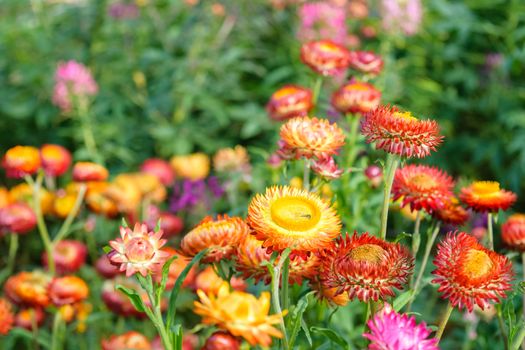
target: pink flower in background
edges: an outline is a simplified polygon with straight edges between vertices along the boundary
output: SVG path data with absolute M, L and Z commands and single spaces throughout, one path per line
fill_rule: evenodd
M 401 32 L 408 36 L 414 35 L 418 32 L 423 16 L 423 12 L 421 0 L 382 0 L 381 7 L 382 20 L 383 28 L 388 31 Z
M 338 6 L 327 1 L 304 3 L 299 9 L 300 26 L 298 33 L 299 39 L 305 42 L 323 39 L 329 39 L 340 44 L 344 44 L 347 37 L 346 20 L 346 16 L 344 7 Z
M 416 323 L 415 317 L 397 313 L 389 304 L 385 304 L 384 308 L 375 315 L 368 323 L 370 333 L 365 333 L 362 335 L 370 341 L 369 350 L 438 350 L 438 340 L 434 338 L 427 339 L 431 332 L 424 322 L 418 325 Z
M 68 111 L 72 109 L 73 95 L 81 102 L 85 100 L 89 96 L 95 95 L 98 91 L 98 86 L 89 69 L 82 64 L 72 60 L 60 63 L 59 64 L 55 73 L 55 83 L 52 101 L 57 106 L 64 111 Z

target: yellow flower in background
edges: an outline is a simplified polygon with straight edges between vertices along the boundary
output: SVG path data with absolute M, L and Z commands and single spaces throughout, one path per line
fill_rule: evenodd
M 25 183 L 20 184 L 15 186 L 10 189 L 8 197 L 10 202 L 24 202 L 33 207 L 33 192 L 32 187 Z M 54 194 L 50 192 L 43 188 L 40 188 L 40 201 L 42 213 L 45 215 L 52 213 L 53 211 Z
M 259 344 L 266 347 L 271 345 L 272 341 L 272 337 L 282 338 L 282 333 L 272 326 L 280 322 L 281 314 L 269 315 L 270 307 L 270 292 L 262 292 L 260 297 L 258 298 L 251 294 L 238 291 L 231 292 L 228 283 L 224 282 L 221 286 L 216 294 L 210 293 L 207 295 L 201 290 L 196 291 L 201 301 L 194 301 L 194 312 L 203 317 L 203 324 L 215 325 L 219 328 L 227 330 L 233 335 L 242 337 L 253 346 Z M 288 312 L 284 310 L 283 315 Z
M 250 166 L 249 162 L 250 162 L 249 156 L 245 148 L 239 145 L 238 145 L 233 148 L 225 148 L 219 149 L 213 158 L 213 166 L 216 171 L 221 172 L 241 172 L 249 170 Z
M 210 159 L 206 154 L 202 153 L 194 153 L 189 155 L 175 156 L 171 157 L 170 163 L 177 177 L 182 178 L 193 180 L 198 180 L 206 178 L 208 176 L 210 169 Z

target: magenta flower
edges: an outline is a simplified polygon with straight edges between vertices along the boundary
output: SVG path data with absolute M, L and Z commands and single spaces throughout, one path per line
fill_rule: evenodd
M 300 26 L 298 32 L 299 39 L 304 42 L 313 41 L 323 39 L 330 39 L 335 42 L 340 44 L 344 44 L 347 38 L 346 20 L 346 16 L 344 7 L 337 6 L 327 1 L 306 3 L 301 6 L 299 10 Z
M 368 323 L 370 333 L 364 333 L 363 336 L 372 342 L 367 349 L 372 350 L 439 350 L 438 344 L 438 340 L 434 338 L 427 339 L 431 332 L 424 322 L 418 325 L 416 323 L 415 317 L 397 313 L 390 305 L 385 303 L 384 308 L 375 315 Z
M 421 0 L 382 0 L 381 4 L 382 24 L 385 30 L 393 32 L 401 32 L 408 36 L 415 35 L 418 31 L 422 21 L 423 13 Z
M 318 175 L 326 179 L 331 180 L 339 178 L 343 174 L 343 170 L 339 168 L 335 162 L 334 158 L 329 156 L 325 156 L 315 160 L 312 164 L 312 170 Z
M 54 104 L 64 111 L 69 111 L 72 107 L 74 98 L 77 99 L 78 103 L 86 103 L 86 99 L 90 96 L 94 96 L 98 91 L 98 86 L 89 69 L 82 64 L 72 60 L 60 63 L 59 64 L 55 73 L 55 85 L 52 100 Z

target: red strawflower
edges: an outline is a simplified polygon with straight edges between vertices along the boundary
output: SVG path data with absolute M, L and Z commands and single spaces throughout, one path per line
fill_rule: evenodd
M 463 225 L 469 218 L 469 213 L 460 205 L 456 197 L 452 196 L 445 201 L 444 206 L 432 212 L 432 216 L 441 222 L 458 226 Z
M 271 118 L 277 121 L 281 121 L 297 117 L 302 117 L 307 116 L 309 111 L 313 108 L 312 93 L 310 90 L 296 85 L 286 85 L 281 88 L 272 94 L 270 101 L 266 104 L 266 109 L 270 117 Z
M 35 213 L 27 204 L 21 203 L 12 203 L 0 209 L 0 234 L 3 233 L 25 234 L 34 229 L 36 225 L 37 221 Z
M 460 200 L 475 211 L 478 212 L 496 212 L 499 210 L 506 210 L 513 205 L 517 198 L 515 193 L 501 189 L 499 183 L 494 181 L 475 181 L 469 186 L 461 189 Z
M 40 154 L 42 162 L 42 166 L 47 175 L 54 176 L 61 176 L 67 171 L 71 164 L 72 160 L 71 153 L 67 149 L 62 146 L 53 144 L 44 144 L 40 150 Z
M 307 65 L 316 72 L 323 75 L 334 75 L 348 68 L 350 56 L 350 52 L 344 47 L 329 40 L 322 40 L 305 43 L 301 46 L 301 59 L 303 63 Z
M 502 239 L 505 244 L 512 249 L 517 250 L 521 252 L 525 252 L 525 214 L 515 214 L 510 216 L 506 222 L 502 226 Z
M 5 299 L 4 298 L 0 298 L 0 335 L 7 335 L 11 329 L 13 325 L 14 321 L 14 317 L 11 304 Z
M 341 87 L 335 92 L 333 94 L 331 98 L 331 104 L 337 110 L 342 113 L 364 114 L 378 107 L 381 99 L 381 92 L 375 88 L 372 84 L 357 81 L 353 78 L 351 81 Z
M 372 75 L 376 75 L 380 73 L 383 67 L 384 63 L 381 57 L 373 52 L 365 51 L 351 51 L 349 57 L 349 63 L 351 68 L 359 71 L 363 73 L 367 73 Z
M 73 240 L 63 240 L 54 246 L 53 251 L 53 258 L 55 263 L 56 269 L 59 274 L 73 273 L 80 269 L 85 264 L 87 256 L 87 247 L 82 242 Z M 42 252 L 42 264 L 47 268 L 48 261 L 47 252 Z

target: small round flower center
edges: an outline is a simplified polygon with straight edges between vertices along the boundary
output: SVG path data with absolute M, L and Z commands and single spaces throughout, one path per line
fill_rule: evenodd
M 463 271 L 467 277 L 472 279 L 476 279 L 484 277 L 491 271 L 493 267 L 493 263 L 489 256 L 484 251 L 472 249 L 467 253 L 467 256 L 463 265 Z
M 423 173 L 419 174 L 417 174 L 410 179 L 410 182 L 419 188 L 423 190 L 428 190 L 433 188 L 436 186 L 436 182 L 433 177 Z
M 352 84 L 347 86 L 345 90 L 350 91 L 366 91 L 370 90 L 369 86 L 365 84 L 361 83 L 354 83 Z
M 126 255 L 131 263 L 137 262 L 142 262 L 150 260 L 153 256 L 155 252 L 155 248 L 153 246 L 149 241 L 139 237 L 130 240 L 126 247 Z
M 415 117 L 408 111 L 402 112 L 398 111 L 393 113 L 393 116 L 398 119 L 401 119 L 409 121 L 417 121 L 417 118 Z
M 472 184 L 472 188 L 475 193 L 483 195 L 492 194 L 498 192 L 500 189 L 500 185 L 498 182 L 490 181 L 477 181 Z
M 271 216 L 273 221 L 278 225 L 286 229 L 294 231 L 306 231 L 314 227 L 320 221 L 320 211 L 314 204 L 308 200 L 303 198 L 284 197 L 276 200 L 271 207 Z
M 381 262 L 383 258 L 384 249 L 378 245 L 374 244 L 364 244 L 351 250 L 348 255 L 351 259 L 357 262 L 368 262 L 373 264 L 377 264 Z
M 274 97 L 277 98 L 282 98 L 293 94 L 297 92 L 298 91 L 297 88 L 293 87 L 285 87 L 275 92 Z
M 337 52 L 339 51 L 339 47 L 329 42 L 321 42 L 318 47 L 321 51 L 332 52 Z

